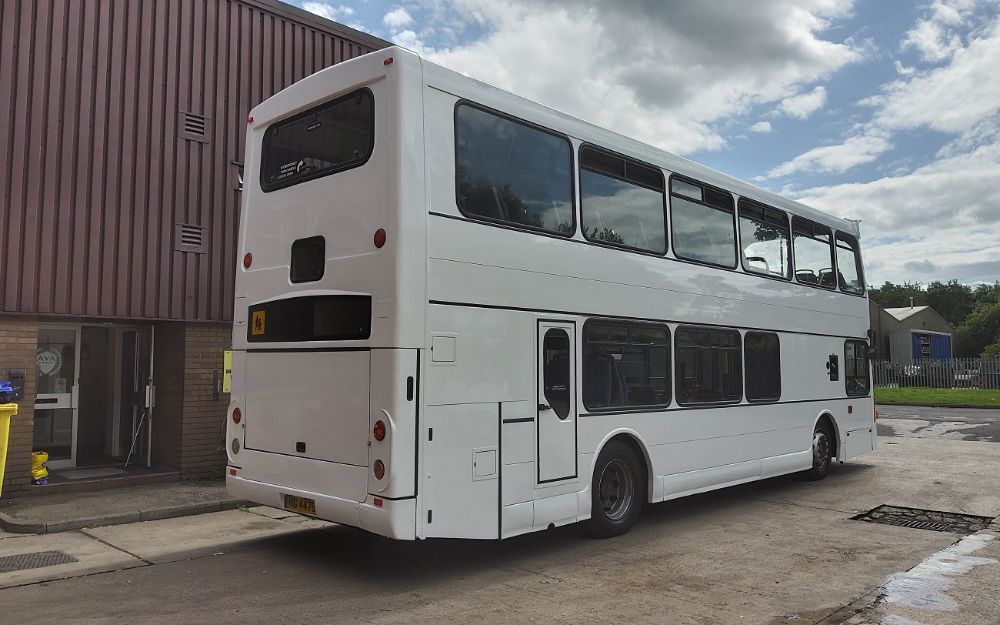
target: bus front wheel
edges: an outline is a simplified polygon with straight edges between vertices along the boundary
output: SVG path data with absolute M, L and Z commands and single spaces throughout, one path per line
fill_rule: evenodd
M 813 434 L 812 447 L 812 467 L 803 473 L 803 477 L 807 480 L 812 481 L 823 479 L 828 473 L 833 460 L 834 436 L 827 423 L 821 420 L 816 426 Z
M 592 479 L 592 508 L 589 529 L 596 537 L 605 538 L 624 534 L 633 526 L 641 512 L 645 489 L 642 465 L 632 448 L 620 441 L 612 440 L 602 450 L 597 461 Z

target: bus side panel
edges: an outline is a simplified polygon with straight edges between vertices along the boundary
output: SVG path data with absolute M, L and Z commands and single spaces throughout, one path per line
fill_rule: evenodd
M 421 492 L 423 538 L 436 537 L 492 539 L 498 538 L 499 506 L 499 403 L 480 403 L 431 406 L 426 409 L 424 452 Z

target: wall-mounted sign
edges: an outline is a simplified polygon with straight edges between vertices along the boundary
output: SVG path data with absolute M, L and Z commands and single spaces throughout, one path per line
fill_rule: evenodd
M 62 352 L 55 346 L 38 347 L 36 359 L 39 375 L 44 376 L 50 376 L 60 372 L 62 365 Z

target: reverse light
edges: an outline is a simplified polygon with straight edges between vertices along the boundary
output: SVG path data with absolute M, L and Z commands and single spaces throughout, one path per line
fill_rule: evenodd
M 383 479 L 385 472 L 385 468 L 384 464 L 381 460 L 377 459 L 373 466 L 373 473 L 377 480 Z
M 233 410 L 232 416 L 233 422 L 238 425 L 241 421 L 241 410 L 237 407 Z
M 384 229 L 380 228 L 374 233 L 374 244 L 376 248 L 381 248 L 385 245 L 386 241 L 386 233 Z
M 249 269 L 252 263 L 252 254 L 248 252 L 244 255 L 243 260 L 243 265 L 245 269 Z
M 378 420 L 374 425 L 373 430 L 373 436 L 377 441 L 381 441 L 385 439 L 386 433 L 386 426 L 382 420 Z
M 235 437 L 232 441 L 231 447 L 233 454 L 238 454 L 240 450 L 240 446 L 239 439 Z

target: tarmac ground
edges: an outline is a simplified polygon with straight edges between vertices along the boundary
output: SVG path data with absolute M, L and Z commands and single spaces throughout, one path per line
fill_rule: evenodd
M 886 420 L 894 434 L 879 438 L 880 450 L 834 468 L 825 480 L 809 483 L 791 475 L 651 506 L 628 535 L 595 541 L 573 525 L 504 541 L 437 540 L 411 543 L 387 541 L 356 530 L 268 508 L 256 507 L 43 535 L 0 534 L 0 604 L 11 622 L 108 623 L 433 623 L 666 623 L 674 624 L 789 623 L 872 625 L 997 625 L 1000 618 L 1000 445 L 988 441 L 952 439 L 943 428 L 936 437 L 918 437 Z M 970 535 L 865 522 L 851 518 L 883 504 L 980 516 L 993 525 Z M 76 561 L 3 573 L 3 557 L 59 551 Z

